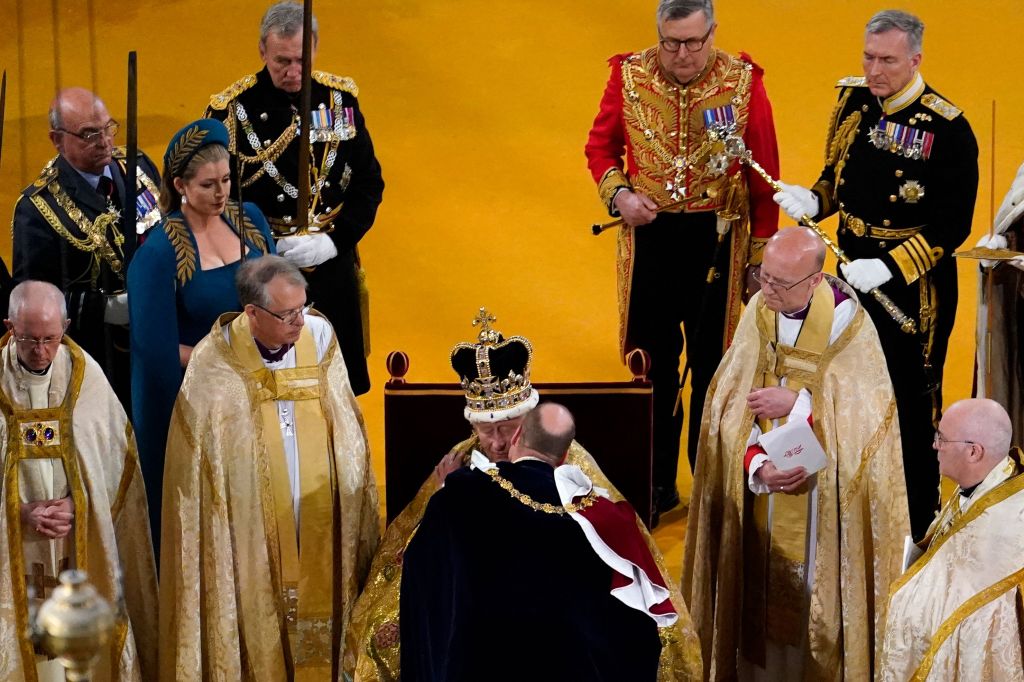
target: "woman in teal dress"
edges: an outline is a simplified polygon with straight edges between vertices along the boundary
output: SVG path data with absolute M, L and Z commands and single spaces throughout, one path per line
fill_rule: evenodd
M 234 279 L 244 252 L 247 259 L 275 252 L 271 231 L 262 213 L 254 204 L 244 203 L 242 212 L 232 200 L 227 130 L 221 122 L 204 118 L 187 125 L 172 138 L 165 155 L 159 206 L 165 219 L 149 232 L 127 270 L 131 329 L 132 409 L 140 459 L 148 497 L 154 545 L 159 548 L 163 464 L 167 433 L 173 407 L 193 346 L 208 333 L 219 314 L 240 309 Z

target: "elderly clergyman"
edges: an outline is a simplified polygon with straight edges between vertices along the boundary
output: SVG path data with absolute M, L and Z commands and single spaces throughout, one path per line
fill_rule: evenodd
M 331 324 L 310 309 L 304 277 L 295 265 L 276 255 L 244 262 L 235 276 L 243 312 L 224 314 L 194 350 L 172 416 L 165 464 L 161 548 L 160 679 L 201 679 L 215 665 L 227 679 L 330 679 L 339 666 L 341 639 L 379 539 L 377 497 L 362 418 Z
M 933 438 L 940 472 L 958 485 L 919 546 L 925 551 L 892 587 L 886 630 L 881 679 L 896 681 L 911 679 L 932 680 L 1020 679 L 1024 670 L 1024 620 L 1020 608 L 1024 571 L 1024 480 L 1018 449 L 1010 453 L 1011 421 L 1001 405 L 988 399 L 970 399 L 957 402 L 946 411 Z
M 0 519 L 0 680 L 65 679 L 61 664 L 34 647 L 28 637 L 27 606 L 51 596 L 61 570 L 82 569 L 102 596 L 116 607 L 115 646 L 103 648 L 96 670 L 108 672 L 97 679 L 152 680 L 156 670 L 156 580 L 146 501 L 133 435 L 126 415 L 98 364 L 65 334 L 69 322 L 64 294 L 49 282 L 25 281 L 12 290 L 6 336 L 0 342 L 0 457 L 4 468 L 3 501 L 5 511 Z
M 826 247 L 808 227 L 782 229 L 766 244 L 759 280 L 762 288 L 746 308 L 733 343 L 715 374 L 703 416 L 699 455 L 686 538 L 682 588 L 703 646 L 705 667 L 713 681 L 765 675 L 767 679 L 859 679 L 871 679 L 886 603 L 876 595 L 899 574 L 902 541 L 909 528 L 895 400 L 874 326 L 850 286 L 821 272 Z M 801 466 L 783 466 L 796 446 L 773 453 L 766 443 L 785 429 L 790 433 L 809 424 L 824 455 L 824 467 L 814 473 Z

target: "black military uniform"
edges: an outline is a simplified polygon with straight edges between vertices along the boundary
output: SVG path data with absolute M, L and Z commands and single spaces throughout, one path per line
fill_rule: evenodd
M 906 334 L 871 295 L 860 296 L 877 329 L 893 383 L 898 409 L 913 533 L 920 539 L 933 517 L 938 501 L 939 472 L 931 447 L 941 407 L 942 372 L 957 305 L 957 275 L 953 252 L 970 234 L 978 181 L 978 148 L 973 132 L 961 111 L 937 94 L 917 75 L 904 89 L 883 101 L 870 93 L 863 78 L 843 78 L 826 150 L 826 166 L 813 190 L 819 195 L 822 209 L 818 219 L 839 211 L 838 243 L 850 259 L 882 259 L 894 277 L 880 287 L 902 311 L 917 321 L 918 333 Z
M 369 391 L 369 380 L 365 357 L 368 350 L 368 321 L 365 316 L 365 293 L 356 245 L 373 223 L 384 185 L 372 143 L 357 101 L 358 88 L 351 79 L 313 71 L 312 92 L 311 196 L 309 210 L 320 229 L 327 230 L 339 254 L 314 268 L 304 269 L 309 285 L 309 298 L 334 326 L 356 395 Z M 241 161 L 241 189 L 244 200 L 255 203 L 265 214 L 277 238 L 295 233 L 301 211 L 297 208 L 298 144 L 295 140 L 298 120 L 298 93 L 290 94 L 276 88 L 266 68 L 257 74 L 244 77 L 213 98 L 205 115 L 224 121 L 230 133 L 229 150 L 233 155 L 233 172 L 237 175 L 239 157 Z
M 105 324 L 106 296 L 126 292 L 127 259 L 137 239 L 135 227 L 126 236 L 121 221 L 127 195 L 125 149 L 117 146 L 113 151 L 109 178 L 102 176 L 97 190 L 61 155 L 51 159 L 34 183 L 23 190 L 15 206 L 13 222 L 13 281 L 38 280 L 51 282 L 66 294 L 70 323 L 68 334 L 100 364 L 127 413 L 131 415 L 128 327 Z M 159 175 L 151 160 L 140 152 L 136 185 L 138 227 L 148 228 L 160 219 L 157 206 Z

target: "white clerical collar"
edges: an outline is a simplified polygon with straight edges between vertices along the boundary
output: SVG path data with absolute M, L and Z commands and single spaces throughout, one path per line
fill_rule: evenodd
M 94 190 L 97 189 L 100 177 L 106 177 L 113 180 L 109 165 L 104 167 L 102 174 L 97 174 L 86 172 L 72 166 L 75 170 Z
M 882 103 L 883 112 L 888 116 L 893 114 L 905 108 L 924 93 L 925 85 L 923 78 L 919 73 L 915 73 L 914 78 L 898 92 L 885 99 Z
M 523 456 L 518 458 L 512 463 L 514 464 L 525 461 L 535 461 L 550 465 L 551 464 L 542 459 L 538 457 L 530 456 Z

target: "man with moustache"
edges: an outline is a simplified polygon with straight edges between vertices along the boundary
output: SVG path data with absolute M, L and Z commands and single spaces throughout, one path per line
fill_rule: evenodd
M 695 469 L 699 422 L 709 382 L 735 329 L 747 288 L 750 268 L 760 262 L 762 245 L 777 229 L 778 209 L 771 200 L 771 188 L 747 168 L 707 149 L 709 130 L 725 125 L 741 136 L 757 161 L 776 178 L 779 172 L 778 152 L 770 104 L 763 83 L 763 70 L 742 52 L 737 58 L 714 47 L 716 27 L 712 0 L 660 0 L 657 11 L 658 44 L 643 51 L 616 55 L 609 60 L 612 71 L 584 151 L 601 199 L 609 211 L 626 222 L 619 230 L 617 264 L 620 350 L 623 356 L 636 347 L 648 351 L 652 361 L 649 377 L 653 385 L 654 497 L 656 512 L 665 512 L 679 503 L 676 481 L 683 410 L 678 398 L 680 387 L 679 359 L 685 345 L 691 380 L 690 416 L 687 449 L 691 468 Z
M 147 155 L 139 153 L 135 186 L 138 220 L 135 226 L 122 225 L 122 215 L 128 195 L 125 148 L 113 146 L 119 123 L 112 119 L 103 101 L 86 89 L 75 87 L 59 91 L 49 108 L 49 137 L 59 154 L 47 163 L 39 177 L 21 193 L 16 204 L 12 223 L 13 239 L 13 281 L 33 280 L 48 281 L 62 290 L 67 298 L 70 324 L 68 333 L 99 363 L 127 412 L 131 414 L 127 297 L 125 280 L 131 240 L 159 221 L 158 198 L 159 173 Z
M 241 188 L 241 199 L 255 203 L 266 216 L 277 239 L 277 252 L 305 271 L 311 298 L 335 329 L 356 396 L 370 390 L 365 356 L 369 351 L 369 327 L 366 287 L 356 245 L 373 224 L 383 191 L 381 172 L 357 97 L 359 90 L 352 78 L 312 70 L 310 138 L 310 169 L 298 169 L 299 143 L 296 139 L 302 68 L 303 4 L 286 0 L 272 5 L 262 18 L 259 49 L 265 67 L 258 73 L 245 76 L 211 98 L 205 116 L 222 120 L 229 129 L 233 171 Z M 297 206 L 299 173 L 310 174 L 310 206 Z M 318 26 L 315 16 L 312 20 L 313 58 L 318 43 Z M 294 234 L 308 220 L 309 234 Z
M 878 330 L 897 400 L 913 535 L 920 539 L 932 520 L 939 501 L 939 473 L 934 461 L 920 455 L 928 449 L 940 414 L 943 367 L 956 312 L 958 292 L 956 266 L 952 254 L 970 234 L 978 181 L 977 143 L 963 112 L 932 89 L 920 74 L 924 23 L 907 12 L 885 10 L 872 17 L 866 27 L 862 77 L 848 77 L 838 81 L 839 94 L 826 145 L 826 165 L 812 189 L 787 184 L 774 198 L 795 221 L 806 215 L 818 221 L 839 212 L 838 244 L 853 261 L 840 267 L 846 280 L 863 294 L 877 287 L 917 323 L 917 333 L 905 333 L 873 296 L 862 296 L 862 303 Z

